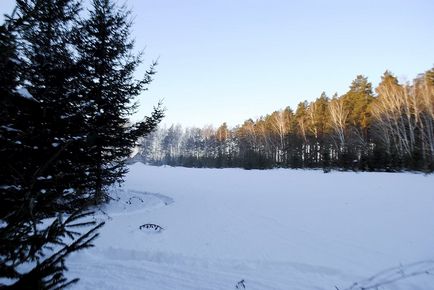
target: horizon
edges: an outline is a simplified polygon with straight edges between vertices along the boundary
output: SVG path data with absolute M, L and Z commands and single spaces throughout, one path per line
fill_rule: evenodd
M 335 93 L 344 94 L 357 75 L 362 74 L 376 87 L 384 71 L 389 70 L 402 82 L 410 81 L 433 66 L 434 41 L 432 37 L 434 4 L 430 1 L 380 1 L 367 1 L 362 7 L 358 2 L 348 3 L 344 1 L 289 3 L 282 1 L 241 1 L 234 3 L 228 0 L 218 2 L 189 0 L 181 3 L 174 1 L 163 1 L 157 2 L 129 0 L 125 3 L 131 8 L 134 19 L 132 38 L 136 39 L 136 51 L 145 48 L 144 63 L 137 72 L 137 76 L 143 73 L 152 60 L 159 59 L 158 72 L 148 89 L 138 100 L 141 106 L 131 120 L 137 121 L 149 113 L 161 98 L 167 110 L 163 125 L 179 124 L 184 127 L 220 126 L 224 121 L 232 128 L 250 118 L 254 119 L 289 106 L 294 110 L 299 102 L 316 100 L 323 91 L 330 97 Z M 5 0 L 0 5 L 0 14 L 11 13 L 15 1 Z

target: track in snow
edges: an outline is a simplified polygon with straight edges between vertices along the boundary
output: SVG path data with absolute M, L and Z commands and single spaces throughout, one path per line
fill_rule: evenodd
M 112 193 L 115 200 L 102 209 L 110 216 L 94 248 L 77 254 L 67 261 L 69 278 L 80 277 L 81 281 L 73 289 L 123 289 L 130 290 L 149 289 L 153 290 L 178 289 L 235 289 L 238 282 L 244 280 L 246 289 L 337 289 L 345 289 L 357 281 L 361 281 L 384 269 L 423 260 L 433 259 L 434 231 L 434 219 L 430 218 L 434 210 L 434 177 L 412 174 L 352 173 L 286 170 L 250 171 L 235 169 L 218 170 L 152 167 L 136 164 L 131 167 L 123 188 Z M 434 276 L 423 275 L 390 285 L 381 289 L 434 289 Z M 164 230 L 158 232 L 139 230 L 143 224 L 160 225 Z

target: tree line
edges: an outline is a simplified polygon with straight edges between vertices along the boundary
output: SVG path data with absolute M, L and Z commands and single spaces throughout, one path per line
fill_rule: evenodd
M 65 259 L 70 253 L 92 246 L 92 242 L 102 224 L 89 219 L 90 209 L 108 200 L 107 190 L 114 182 L 121 182 L 126 170 L 125 163 L 138 138 L 152 131 L 163 117 L 163 109 L 158 105 L 150 116 L 137 123 L 129 123 L 129 117 L 136 109 L 135 97 L 147 88 L 155 72 L 156 63 L 152 63 L 141 79 L 134 79 L 134 72 L 141 63 L 141 55 L 133 55 L 134 40 L 129 36 L 132 24 L 130 10 L 116 4 L 115 0 L 92 0 L 89 10 L 84 10 L 80 0 L 17 0 L 15 9 L 0 26 L 0 200 L 0 289 L 61 289 L 77 281 L 65 279 Z
M 216 129 L 212 127 L 182 129 L 179 125 L 160 129 L 144 138 L 135 159 L 156 165 L 164 164 L 191 167 L 240 167 L 249 169 L 281 167 L 296 168 L 322 168 L 326 171 L 331 169 L 348 170 L 382 171 L 415 170 L 429 172 L 434 171 L 434 68 L 418 76 L 412 83 L 400 83 L 391 72 L 386 71 L 374 93 L 372 85 L 365 76 L 359 75 L 353 80 L 347 92 L 339 97 L 336 93 L 330 98 L 324 93 L 313 102 L 300 102 L 295 111 L 289 107 L 266 115 L 255 120 L 250 119 L 231 129 L 224 123 Z

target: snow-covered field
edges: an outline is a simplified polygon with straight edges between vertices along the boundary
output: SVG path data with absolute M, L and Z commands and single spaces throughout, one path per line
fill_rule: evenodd
M 386 269 L 403 265 L 398 271 L 388 271 L 370 281 L 365 281 L 359 286 L 366 286 L 405 275 L 434 268 L 434 225 L 434 175 L 408 174 L 334 172 L 325 174 L 321 171 L 280 169 L 267 171 L 232 169 L 194 169 L 148 166 L 137 163 L 132 165 L 123 187 L 113 191 L 113 196 L 120 199 L 103 208 L 107 215 L 100 213 L 96 218 L 108 221 L 95 243 L 96 247 L 73 255 L 68 260 L 69 276 L 82 278 L 72 289 L 156 289 L 245 289 L 299 289 L 347 289 L 353 284 Z M 402 280 L 379 289 L 434 289 L 434 276 L 430 273 Z M 410 267 L 406 264 L 422 261 Z M 149 223 L 156 226 L 139 227 Z

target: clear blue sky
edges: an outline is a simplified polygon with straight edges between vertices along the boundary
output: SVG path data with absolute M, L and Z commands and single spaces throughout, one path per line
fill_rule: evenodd
M 344 94 L 357 74 L 365 74 L 375 87 L 385 69 L 391 70 L 403 81 L 413 79 L 416 75 L 429 69 L 434 65 L 434 0 L 388 0 L 346 1 L 224 0 L 126 0 L 127 5 L 131 7 L 135 16 L 134 34 L 137 49 L 145 48 L 145 64 L 159 57 L 158 73 L 148 91 L 140 97 L 141 108 L 135 119 L 150 112 L 152 105 L 162 98 L 168 110 L 165 123 L 202 126 L 208 123 L 216 126 L 226 121 L 231 126 L 242 123 L 245 119 L 258 117 L 289 105 L 294 109 L 299 101 L 316 99 L 324 90 L 330 97 L 333 93 Z M 0 13 L 11 11 L 14 0 L 0 0 Z

